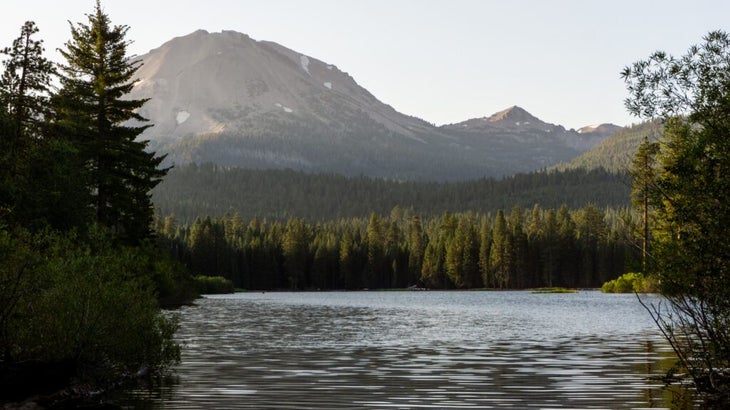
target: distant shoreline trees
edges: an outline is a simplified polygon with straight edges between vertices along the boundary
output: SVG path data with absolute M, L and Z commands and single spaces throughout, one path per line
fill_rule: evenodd
M 252 219 L 246 220 L 234 214 L 220 218 L 201 217 L 190 225 L 178 225 L 173 216 L 157 218 L 156 227 L 161 239 L 175 256 L 198 274 L 224 277 L 233 281 L 237 287 L 247 289 L 321 289 L 404 288 L 410 286 L 449 289 L 489 288 L 518 289 L 537 287 L 600 287 L 604 281 L 617 277 L 638 261 L 639 252 L 624 239 L 633 230 L 624 223 L 638 224 L 629 211 L 603 210 L 590 206 L 571 212 L 567 207 L 546 210 L 536 206 L 528 213 L 515 206 L 507 216 L 501 211 L 495 216 L 473 213 L 447 213 L 433 217 L 424 217 L 412 211 L 394 208 L 388 217 L 373 213 L 369 218 L 353 218 L 326 222 L 308 223 L 299 218 L 290 218 L 286 222 Z

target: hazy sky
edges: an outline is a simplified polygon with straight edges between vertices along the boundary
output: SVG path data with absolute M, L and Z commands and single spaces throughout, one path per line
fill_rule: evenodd
M 626 94 L 619 73 L 623 67 L 660 49 L 679 56 L 692 44 L 699 43 L 708 31 L 719 29 L 730 31 L 730 1 L 724 0 L 499 0 L 173 0 L 106 0 L 101 3 L 114 23 L 130 25 L 129 38 L 135 41 L 129 52 L 141 55 L 172 38 L 203 29 L 210 31 L 233 30 L 249 34 L 253 39 L 275 41 L 291 49 L 335 65 L 384 102 L 400 111 L 440 125 L 488 115 L 517 104 L 543 120 L 573 128 L 603 122 L 625 125 L 639 121 L 627 114 L 622 104 Z M 39 38 L 44 39 L 49 56 L 57 60 L 56 49 L 69 39 L 68 21 L 80 22 L 93 10 L 94 0 L 4 0 L 0 20 L 0 47 L 10 45 L 25 20 L 34 20 L 40 28 Z

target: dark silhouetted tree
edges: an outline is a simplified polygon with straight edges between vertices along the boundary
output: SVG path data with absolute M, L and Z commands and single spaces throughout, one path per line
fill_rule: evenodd
M 148 142 L 136 140 L 149 125 L 133 125 L 147 121 L 136 112 L 147 101 L 124 98 L 134 86 L 134 75 L 142 62 L 131 60 L 126 51 L 129 41 L 125 39 L 129 26 L 113 25 L 97 0 L 94 12 L 87 15 L 88 23 L 71 24 L 71 38 L 60 51 L 66 62 L 61 68 L 61 88 L 55 100 L 58 122 L 64 134 L 72 139 L 84 161 L 88 176 L 88 190 L 93 197 L 92 204 L 96 222 L 112 229 L 124 240 L 134 243 L 149 236 L 153 213 L 149 192 L 167 172 L 158 168 L 163 158 L 145 150 Z

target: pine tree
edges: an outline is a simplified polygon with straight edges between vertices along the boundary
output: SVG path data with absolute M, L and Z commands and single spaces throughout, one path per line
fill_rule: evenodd
M 408 263 L 409 267 L 409 272 L 408 285 L 410 286 L 415 284 L 419 278 L 423 261 L 425 249 L 425 239 L 419 215 L 414 215 L 411 220 L 410 226 L 409 245 L 409 259 Z
M 305 223 L 300 219 L 291 219 L 287 222 L 282 241 L 282 250 L 284 258 L 284 265 L 288 276 L 287 277 L 291 288 L 295 290 L 300 289 L 306 284 L 306 274 L 308 270 L 309 260 L 309 244 L 311 236 Z
M 22 152 L 22 148 L 27 145 L 29 138 L 40 137 L 42 125 L 48 115 L 48 101 L 50 93 L 50 85 L 54 70 L 53 64 L 43 56 L 44 49 L 42 40 L 35 40 L 31 37 L 39 31 L 34 22 L 26 21 L 21 29 L 21 35 L 13 41 L 12 47 L 3 48 L 0 53 L 7 56 L 7 60 L 3 61 L 4 72 L 0 78 L 0 102 L 6 111 L 13 124 L 13 134 L 6 136 L 10 138 L 3 146 L 11 156 L 18 152 Z
M 490 258 L 492 243 L 492 231 L 489 217 L 484 217 L 481 223 L 479 242 L 479 268 L 483 286 L 488 287 L 493 286 L 494 282 L 490 266 Z
M 642 217 L 642 229 L 641 233 L 642 251 L 642 272 L 647 272 L 647 256 L 649 253 L 650 229 L 650 202 L 651 192 L 655 191 L 656 169 L 656 156 L 659 151 L 659 146 L 658 142 L 650 142 L 646 135 L 644 139 L 639 147 L 631 165 L 630 174 L 633 178 L 632 193 L 632 201 L 634 205 L 641 209 Z
M 526 269 L 527 251 L 527 237 L 524 231 L 524 218 L 522 209 L 518 206 L 512 208 L 509 217 L 508 224 L 510 231 L 509 254 L 510 287 L 524 288 L 528 282 Z
M 383 227 L 381 222 L 377 215 L 373 212 L 370 217 L 366 232 L 367 240 L 367 273 L 368 277 L 365 283 L 370 287 L 382 287 L 383 285 L 381 278 L 384 274 L 385 264 L 385 249 Z
M 142 62 L 130 60 L 125 50 L 130 43 L 125 37 L 129 27 L 124 25 L 113 25 L 97 0 L 94 12 L 87 15 L 88 23 L 71 24 L 71 38 L 60 51 L 67 63 L 61 66 L 61 89 L 54 103 L 58 112 L 58 124 L 74 143 L 85 161 L 88 174 L 88 189 L 93 198 L 92 205 L 97 223 L 111 228 L 127 241 L 133 243 L 149 237 L 153 211 L 149 192 L 168 171 L 158 168 L 164 157 L 156 157 L 154 152 L 145 152 L 148 141 L 136 141 L 137 137 L 150 125 L 132 126 L 132 122 L 141 123 L 147 121 L 136 112 L 147 100 L 133 100 L 123 98 L 133 89 L 134 75 Z
M 87 197 L 83 186 L 84 174 L 80 169 L 76 151 L 70 143 L 55 133 L 49 125 L 52 112 L 49 108 L 52 77 L 56 74 L 53 64 L 43 56 L 43 41 L 32 38 L 39 30 L 31 20 L 22 25 L 20 36 L 14 40 L 12 46 L 2 49 L 0 53 L 8 57 L 3 63 L 4 70 L 0 78 L 0 109 L 3 123 L 0 132 L 0 204 L 1 214 L 9 215 L 13 222 L 32 230 L 41 230 L 49 226 L 56 229 L 82 228 L 89 221 L 86 209 Z
M 557 217 L 554 209 L 550 209 L 547 213 L 545 219 L 540 242 L 542 246 L 540 250 L 540 260 L 543 283 L 544 286 L 552 287 L 556 276 L 559 263 L 559 255 L 560 249 Z
M 512 240 L 503 211 L 499 209 L 494 222 L 494 227 L 492 239 L 493 243 L 491 247 L 490 264 L 491 276 L 494 282 L 491 286 L 502 289 L 508 286 L 510 279 L 510 250 Z

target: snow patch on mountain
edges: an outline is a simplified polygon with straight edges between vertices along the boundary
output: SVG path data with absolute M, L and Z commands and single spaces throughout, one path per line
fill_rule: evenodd
M 311 75 L 311 73 L 309 71 L 309 64 L 310 62 L 308 57 L 304 55 L 300 56 L 300 62 L 303 69 L 307 74 Z
M 280 103 L 276 103 L 275 106 L 279 108 L 280 108 L 287 113 L 293 113 L 293 109 L 290 108 Z
M 188 111 L 182 110 L 177 113 L 176 117 L 176 121 L 178 125 L 180 125 L 187 121 L 191 114 Z
M 324 82 L 323 85 L 327 88 L 331 90 L 332 88 L 332 83 L 330 82 Z
M 595 125 L 591 125 L 583 127 L 577 130 L 578 133 L 594 132 L 595 131 L 603 124 L 593 124 Z

